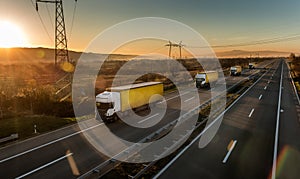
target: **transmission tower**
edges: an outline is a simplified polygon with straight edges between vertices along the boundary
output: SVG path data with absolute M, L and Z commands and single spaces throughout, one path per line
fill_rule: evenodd
M 179 44 L 174 43 L 173 44 L 170 40 L 169 43 L 164 46 L 168 46 L 169 48 L 169 58 L 171 58 L 172 52 L 172 47 L 178 47 L 179 49 L 179 53 L 180 53 L 179 57 L 181 60 L 182 56 L 182 47 L 186 45 L 181 44 L 183 43 L 182 42 L 181 40 Z
M 70 63 L 67 45 L 67 40 L 66 33 L 64 16 L 63 9 L 63 4 L 62 0 L 36 0 L 36 11 L 38 11 L 38 3 L 50 3 L 55 4 L 55 9 L 56 7 L 55 14 L 55 67 L 61 67 L 62 71 L 69 72 L 61 78 L 56 82 L 57 92 L 55 93 L 59 101 L 64 101 L 70 98 L 71 94 L 72 86 L 71 87 L 72 75 L 72 67 L 68 68 L 68 66 L 70 67 Z M 73 18 L 74 20 L 74 16 L 75 8 L 73 14 Z M 77 3 L 77 0 L 75 0 L 75 3 Z M 76 9 L 76 4 L 75 7 Z
M 50 3 L 55 4 L 56 9 L 55 12 L 55 66 L 57 67 L 58 64 L 66 62 L 70 62 L 69 60 L 69 56 L 68 52 L 67 43 L 66 33 L 64 16 L 63 9 L 63 5 L 62 0 L 36 0 L 36 9 L 38 12 L 38 3 Z M 77 0 L 74 1 L 77 2 Z

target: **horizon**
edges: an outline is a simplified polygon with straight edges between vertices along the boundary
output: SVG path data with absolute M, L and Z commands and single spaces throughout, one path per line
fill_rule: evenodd
M 220 59 L 239 58 L 246 58 L 244 59 L 253 58 L 264 58 L 289 57 L 290 54 L 293 53 L 297 56 L 300 56 L 300 53 L 298 53 L 283 51 L 264 50 L 256 51 L 251 51 L 236 49 L 234 50 L 216 52 L 216 57 Z M 166 59 L 170 58 L 166 56 L 162 56 L 161 54 L 151 54 L 141 55 L 137 54 L 115 53 L 108 54 L 104 53 L 90 52 L 78 51 L 69 49 L 68 51 L 74 53 L 81 53 L 99 55 L 107 55 L 124 56 L 124 57 L 124 61 L 129 59 L 125 59 L 125 57 L 129 57 L 131 56 L 133 60 L 138 60 L 142 59 L 147 60 L 159 60 Z M 44 49 L 54 51 L 55 49 L 56 48 L 48 47 L 14 47 L 6 48 L 0 47 L 0 50 L 16 50 L 20 49 L 20 50 L 24 49 L 24 50 L 28 49 L 37 50 L 41 49 L 42 50 Z M 181 58 L 182 59 L 206 58 L 215 58 L 213 57 L 202 56 L 192 57 L 194 56 L 188 57 L 186 56 Z M 177 56 L 174 56 L 171 58 L 176 59 L 181 59 Z M 53 56 L 55 55 L 53 51 Z

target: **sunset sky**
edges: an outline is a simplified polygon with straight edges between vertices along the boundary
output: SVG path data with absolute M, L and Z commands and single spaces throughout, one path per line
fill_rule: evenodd
M 132 0 L 128 1 L 120 0 L 78 0 L 72 32 L 70 32 L 71 25 L 74 6 L 74 0 L 64 0 L 64 9 L 69 49 L 80 51 L 84 50 L 91 41 L 94 38 L 105 29 L 123 21 L 135 18 L 144 17 L 161 17 L 173 19 L 190 26 L 198 32 L 213 46 L 227 45 L 243 43 L 266 39 L 272 39 L 284 37 L 297 37 L 290 40 L 267 44 L 225 48 L 214 48 L 215 51 L 226 51 L 235 49 L 244 50 L 271 50 L 293 52 L 298 53 L 300 50 L 300 0 L 193 0 L 186 1 L 172 0 L 159 1 L 153 0 Z M 35 9 L 35 0 L 0 0 L 0 25 L 8 22 L 17 27 L 17 31 L 21 31 L 21 39 L 22 43 L 16 43 L 16 46 L 38 47 L 36 46 L 50 47 L 54 46 L 54 4 L 39 4 L 39 12 L 47 30 L 47 33 L 44 28 Z M 0 29 L 0 46 L 6 38 L 12 35 L 5 31 Z M 143 51 L 142 46 L 127 50 L 123 53 L 139 53 Z M 146 47 L 156 49 L 163 47 L 164 42 L 160 42 Z M 184 44 L 189 45 L 193 43 L 191 39 L 184 39 L 184 36 L 180 38 Z M 15 31 L 14 38 L 18 35 Z

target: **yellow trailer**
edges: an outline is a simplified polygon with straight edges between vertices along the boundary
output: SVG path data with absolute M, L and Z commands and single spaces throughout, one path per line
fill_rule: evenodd
M 147 83 L 142 83 L 138 84 L 128 85 L 120 87 L 115 87 L 110 89 L 111 92 L 118 92 L 120 93 L 120 97 L 121 107 L 120 111 L 125 111 L 132 108 L 132 109 L 137 108 L 144 105 L 149 104 L 151 98 L 151 102 L 155 102 L 162 99 L 158 95 L 162 96 L 163 94 L 163 84 L 159 82 L 145 82 Z
M 160 82 L 145 82 L 141 83 L 109 88 L 108 90 L 96 96 L 96 101 L 98 110 L 102 119 L 108 119 L 113 118 L 117 112 L 121 113 L 126 111 L 130 109 L 134 109 L 162 100 L 163 90 L 163 84 Z

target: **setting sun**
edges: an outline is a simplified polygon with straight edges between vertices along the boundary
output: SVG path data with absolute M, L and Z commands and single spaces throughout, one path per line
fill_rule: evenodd
M 4 21 L 0 21 L 0 48 L 20 47 L 23 47 L 27 45 L 26 40 L 24 35 L 21 29 L 16 25 L 10 22 Z

